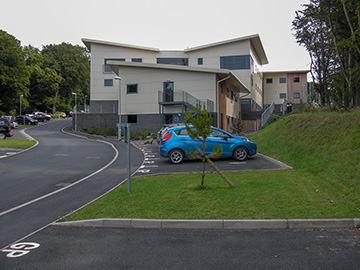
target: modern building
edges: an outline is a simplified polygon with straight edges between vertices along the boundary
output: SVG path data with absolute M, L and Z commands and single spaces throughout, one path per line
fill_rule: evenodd
M 233 119 L 241 119 L 241 99 L 244 95 L 260 108 L 263 106 L 262 93 L 262 83 L 257 77 L 258 67 L 268 63 L 259 35 L 248 36 L 187 49 L 180 51 L 163 51 L 158 49 L 96 40 L 88 39 L 82 40 L 91 52 L 91 79 L 90 100 L 91 114 L 97 114 L 96 118 L 104 114 L 115 121 L 120 107 L 123 123 L 129 122 L 154 132 L 163 124 L 183 121 L 184 113 L 187 109 L 191 110 L 196 104 L 205 105 L 206 109 L 213 114 L 214 125 L 224 129 L 229 129 Z
M 298 77 L 303 81 L 303 76 L 289 73 L 260 73 L 259 67 L 268 63 L 267 57 L 261 41 L 259 35 L 252 35 L 195 47 L 174 51 L 89 39 L 81 39 L 91 53 L 90 113 L 79 118 L 78 125 L 79 129 L 95 126 L 115 128 L 121 111 L 121 123 L 132 123 L 135 129 L 145 129 L 154 132 L 165 124 L 183 122 L 186 109 L 192 111 L 197 104 L 204 106 L 213 116 L 213 125 L 230 132 L 234 121 L 243 119 L 245 115 L 252 111 L 262 112 L 269 102 L 280 102 L 283 96 L 279 93 L 293 96 L 299 94 L 301 99 L 305 98 L 306 90 L 291 88 L 277 90 L 264 81 L 273 79 L 273 87 L 278 78 L 285 76 L 287 85 Z M 264 88 L 268 88 L 269 93 L 264 92 Z
M 264 108 L 268 107 L 273 101 L 275 105 L 275 111 L 280 112 L 284 103 L 288 103 L 294 105 L 302 103 L 307 103 L 308 99 L 308 91 L 307 74 L 310 70 L 300 70 L 296 71 L 271 71 L 263 72 L 264 90 Z

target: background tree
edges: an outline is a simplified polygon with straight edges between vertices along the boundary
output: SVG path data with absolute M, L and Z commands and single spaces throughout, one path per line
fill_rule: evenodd
M 300 45 L 304 46 L 308 52 L 311 60 L 310 66 L 310 70 L 312 78 L 315 83 L 314 88 L 320 95 L 320 103 L 325 106 L 329 105 L 330 101 L 329 94 L 330 76 L 332 73 L 333 50 L 332 49 L 330 33 L 326 26 L 325 14 L 322 14 L 322 10 L 318 6 L 318 0 L 310 1 L 310 4 L 304 5 L 304 10 L 298 11 L 297 10 L 295 19 L 292 23 L 295 37 Z
M 76 45 L 75 46 L 67 43 L 63 43 L 58 45 L 53 45 L 53 44 L 45 46 L 41 52 L 44 58 L 44 66 L 53 70 L 62 77 L 61 81 L 59 85 L 58 93 L 57 97 L 53 96 L 55 98 L 61 97 L 67 104 L 71 103 L 73 99 L 72 92 L 76 92 L 78 95 L 78 100 L 83 99 L 84 95 L 89 95 L 90 77 L 90 70 L 89 53 L 86 48 Z
M 231 187 L 235 187 L 232 183 L 215 165 L 210 158 L 215 158 L 220 156 L 222 152 L 222 147 L 215 146 L 212 153 L 210 155 L 206 155 L 206 140 L 209 136 L 211 132 L 211 127 L 212 117 L 210 113 L 205 109 L 205 105 L 202 109 L 200 105 L 197 105 L 193 116 L 187 109 L 185 116 L 185 124 L 188 135 L 194 140 L 199 140 L 202 144 L 202 149 L 196 146 L 196 151 L 190 148 L 190 153 L 186 152 L 191 159 L 196 159 L 200 158 L 203 164 L 202 177 L 201 186 L 202 190 L 204 187 L 205 171 L 205 167 L 207 161 L 223 178 Z
M 293 22 L 293 28 L 297 42 L 305 47 L 309 53 L 311 60 L 311 73 L 315 84 L 314 87 L 321 97 L 321 105 L 328 105 L 334 101 L 339 107 L 360 106 L 360 88 L 359 84 L 360 78 L 360 25 L 360 2 L 357 0 L 310 0 L 309 4 L 303 5 L 304 9 L 296 12 L 296 16 Z
M 29 95 L 29 91 L 28 87 L 29 83 L 29 70 L 25 63 L 24 57 L 24 53 L 20 45 L 20 42 L 16 38 L 4 31 L 0 29 L 0 107 L 0 111 L 7 112 L 19 107 L 19 101 L 20 95 L 24 95 L 24 105 L 26 105 L 26 99 Z

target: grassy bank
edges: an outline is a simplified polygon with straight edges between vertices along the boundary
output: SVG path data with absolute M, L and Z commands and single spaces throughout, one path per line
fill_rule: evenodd
M 10 140 L 8 139 L 4 139 L 6 140 L 0 140 L 0 147 L 3 148 L 11 148 L 22 149 L 26 149 L 31 147 L 36 144 L 36 141 L 34 140 L 18 140 L 14 139 Z
M 207 175 L 205 182 L 208 189 L 199 191 L 200 174 L 196 173 L 140 178 L 132 180 L 132 193 L 128 194 L 125 184 L 98 201 L 68 217 L 67 220 L 73 220 L 99 218 L 133 218 L 220 219 L 255 219 L 278 218 L 333 218 L 360 217 L 360 112 L 351 113 L 310 113 L 291 115 L 282 119 L 251 137 L 257 142 L 259 152 L 273 157 L 293 166 L 294 170 L 270 171 L 249 171 L 226 174 L 236 187 L 232 189 L 216 174 Z

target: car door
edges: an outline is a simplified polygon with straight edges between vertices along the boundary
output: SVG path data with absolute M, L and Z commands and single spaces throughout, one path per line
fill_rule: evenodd
M 231 146 L 234 142 L 234 140 L 232 136 L 218 129 L 212 128 L 211 132 L 209 136 L 206 141 L 206 153 L 208 154 L 212 153 L 216 144 L 219 148 L 221 146 L 223 150 L 222 152 L 222 156 L 231 156 Z
M 176 134 L 177 134 L 180 146 L 180 148 L 184 150 L 185 153 L 190 151 L 191 148 L 195 153 L 196 149 L 195 147 L 198 146 L 201 150 L 202 148 L 202 143 L 201 141 L 197 139 L 193 139 L 189 136 L 185 127 L 176 132 Z M 188 156 L 187 153 L 186 155 Z

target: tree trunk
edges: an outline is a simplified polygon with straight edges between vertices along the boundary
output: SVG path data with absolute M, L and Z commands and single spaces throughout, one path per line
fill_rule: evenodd
M 234 188 L 235 187 L 231 181 L 221 172 L 218 168 L 210 159 L 198 146 L 195 146 L 196 150 L 203 156 L 210 165 L 211 167 L 215 169 L 215 170 L 229 185 Z

